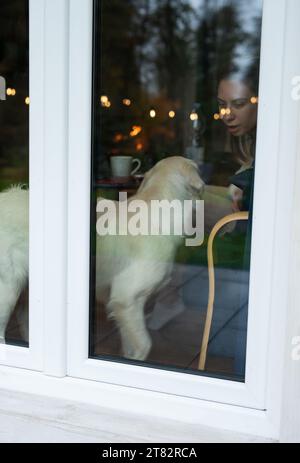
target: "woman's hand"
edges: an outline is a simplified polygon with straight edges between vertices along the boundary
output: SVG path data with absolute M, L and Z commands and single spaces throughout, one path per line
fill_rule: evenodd
M 242 190 L 239 188 L 232 184 L 229 188 L 229 194 L 232 201 L 232 211 L 235 212 L 240 212 L 241 210 L 241 206 L 243 198 L 243 190 Z

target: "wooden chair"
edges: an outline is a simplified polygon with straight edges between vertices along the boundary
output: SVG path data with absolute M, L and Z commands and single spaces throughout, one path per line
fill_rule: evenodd
M 245 221 L 249 219 L 249 212 L 238 212 L 226 216 L 219 221 L 214 227 L 210 234 L 208 244 L 208 264 L 209 286 L 209 294 L 207 312 L 205 325 L 200 354 L 199 366 L 199 370 L 204 371 L 206 363 L 208 346 L 212 322 L 213 316 L 214 305 L 215 295 L 215 274 L 214 267 L 213 248 L 214 240 L 217 234 L 221 228 L 227 224 L 232 222 L 241 220 Z

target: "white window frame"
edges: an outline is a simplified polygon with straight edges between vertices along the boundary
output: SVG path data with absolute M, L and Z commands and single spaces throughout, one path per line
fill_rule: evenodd
M 29 0 L 29 43 L 30 53 L 29 64 L 30 86 L 30 156 L 30 180 L 29 275 L 29 348 L 0 345 L 0 365 L 40 371 L 50 375 L 62 377 L 66 375 L 67 342 L 66 321 L 67 316 L 66 303 L 67 269 L 66 241 L 67 237 L 67 198 L 68 100 L 69 0 Z
M 91 151 L 91 118 L 93 1 L 72 0 L 70 14 L 70 85 L 69 152 L 70 156 L 69 171 L 68 298 L 68 374 L 72 376 L 165 393 L 262 410 L 266 408 L 266 393 L 270 319 L 276 309 L 273 296 L 278 291 L 273 285 L 274 246 L 279 232 L 275 227 L 275 219 L 278 213 L 276 202 L 278 191 L 278 170 L 282 160 L 281 138 L 283 130 L 281 126 L 282 99 L 273 95 L 281 95 L 283 86 L 283 72 L 287 9 L 290 0 L 264 0 L 259 113 L 253 227 L 253 238 L 251 271 L 246 376 L 245 384 L 134 365 L 89 359 L 88 354 L 89 307 L 89 271 Z
M 38 1 L 34 1 L 31 6 L 29 14 L 30 45 L 29 62 L 30 88 L 29 92 L 31 97 L 30 112 L 29 162 L 30 166 L 30 204 L 29 255 L 30 267 L 29 272 L 30 276 L 29 301 L 29 348 L 6 345 L 0 345 L 0 364 L 37 370 L 42 370 L 43 362 L 43 259 L 44 238 L 43 209 L 43 195 L 44 161 L 43 157 L 44 139 L 44 125 L 41 117 L 44 113 L 44 33 L 43 29 L 44 23 L 40 20 L 44 12 L 44 5 Z

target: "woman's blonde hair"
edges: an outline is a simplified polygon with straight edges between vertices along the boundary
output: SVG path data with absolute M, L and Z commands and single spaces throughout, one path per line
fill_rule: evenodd
M 256 138 L 256 127 L 251 133 L 243 135 L 238 137 L 231 136 L 231 147 L 233 155 L 236 161 L 243 167 L 252 167 L 255 158 Z

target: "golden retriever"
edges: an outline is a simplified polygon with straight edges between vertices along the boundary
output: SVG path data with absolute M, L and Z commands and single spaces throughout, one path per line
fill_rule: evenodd
M 109 298 L 105 301 L 109 316 L 116 321 L 121 335 L 123 355 L 127 358 L 137 360 L 145 360 L 150 352 L 152 342 L 146 326 L 144 312 L 145 303 L 149 297 L 168 283 L 173 267 L 176 252 L 184 237 L 173 234 L 167 235 L 145 236 L 141 235 L 133 236 L 129 234 L 124 236 L 116 235 L 97 236 L 96 263 L 96 299 L 103 302 L 102 296 L 110 286 Z M 197 165 L 193 162 L 182 157 L 170 157 L 159 162 L 145 176 L 144 180 L 136 194 L 128 200 L 128 204 L 140 199 L 150 206 L 151 201 L 156 200 L 178 200 L 182 203 L 188 200 L 199 200 L 204 187 L 204 184 L 198 173 Z M 115 203 L 117 211 L 121 205 Z M 116 220 L 111 215 L 108 220 Z M 128 219 L 133 216 L 129 214 Z

